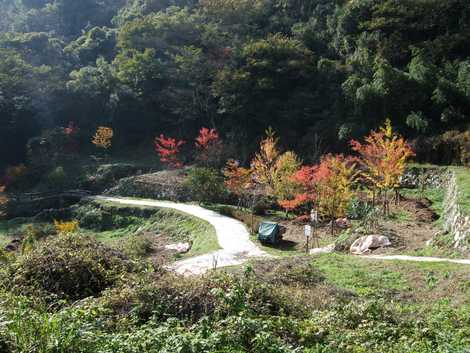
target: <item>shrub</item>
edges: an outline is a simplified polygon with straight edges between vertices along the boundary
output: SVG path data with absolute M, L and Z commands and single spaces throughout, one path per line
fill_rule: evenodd
M 90 296 L 96 296 L 104 289 L 114 284 L 123 273 L 131 270 L 131 264 L 122 254 L 105 246 L 93 238 L 79 235 L 73 237 L 63 236 L 48 239 L 26 254 L 18 258 L 11 268 L 14 288 L 21 292 L 34 292 L 38 290 L 46 296 L 55 298 L 76 300 Z
M 186 181 L 186 185 L 188 188 L 194 199 L 200 202 L 215 202 L 223 200 L 226 192 L 223 179 L 217 170 L 209 168 L 195 168 L 190 170 Z
M 367 202 L 365 202 L 355 197 L 349 203 L 346 212 L 347 217 L 351 219 L 356 220 L 362 219 L 368 215 L 371 211 L 373 208 L 373 206 Z
M 124 243 L 122 245 L 122 249 L 125 254 L 132 257 L 143 257 L 147 255 L 152 252 L 153 248 L 153 241 L 152 236 L 145 234 L 135 234 L 125 239 Z
M 0 319 L 2 319 L 0 333 L 0 352 L 20 352 L 43 353 L 49 352 L 64 353 L 86 353 L 96 352 L 93 342 L 89 337 L 93 337 L 97 333 L 92 331 L 93 326 L 89 324 L 94 320 L 95 313 L 81 308 L 71 307 L 53 313 L 49 313 L 41 309 L 33 308 L 33 303 L 28 298 L 11 296 L 1 300 Z
M 79 228 L 79 222 L 75 220 L 73 221 L 63 222 L 55 220 L 54 219 L 54 224 L 56 232 L 59 234 L 69 235 L 77 232 Z
M 61 189 L 65 187 L 67 183 L 67 176 L 65 171 L 63 167 L 62 166 L 58 166 L 49 173 L 46 177 L 46 183 L 49 188 L 54 189 Z
M 9 167 L 6 170 L 2 180 L 0 180 L 0 184 L 4 185 L 6 190 L 19 190 L 23 191 L 28 188 L 32 186 L 37 182 L 36 177 L 35 171 L 27 167 L 23 164 Z
M 93 203 L 85 203 L 73 209 L 73 217 L 78 220 L 81 227 L 98 231 L 102 231 L 111 228 L 113 223 L 112 216 L 110 212 L 104 210 L 98 206 Z

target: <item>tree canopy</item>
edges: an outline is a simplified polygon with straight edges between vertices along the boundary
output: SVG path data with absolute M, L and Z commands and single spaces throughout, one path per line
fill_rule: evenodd
M 470 3 L 466 0 L 242 0 L 0 0 L 0 167 L 25 160 L 27 139 L 41 135 L 43 130 L 75 122 L 82 132 L 92 135 L 98 126 L 111 126 L 116 133 L 115 148 L 131 148 L 142 142 L 151 146 L 154 135 L 164 133 L 182 139 L 192 139 L 200 126 L 217 128 L 227 145 L 238 146 L 240 160 L 246 163 L 266 128 L 272 126 L 287 145 L 308 160 L 313 136 L 318 136 L 329 150 L 342 152 L 351 138 L 358 138 L 372 129 L 377 129 L 390 116 L 400 132 L 408 138 L 439 135 L 451 130 L 468 130 L 470 118 Z

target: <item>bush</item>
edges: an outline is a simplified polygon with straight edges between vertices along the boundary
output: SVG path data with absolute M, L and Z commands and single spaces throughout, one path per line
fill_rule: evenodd
M 133 257 L 143 257 L 147 255 L 153 251 L 153 240 L 151 235 L 143 234 L 135 234 L 125 239 L 124 243 L 122 245 L 122 251 L 127 255 Z
M 8 167 L 5 172 L 4 176 L 0 180 L 0 184 L 4 185 L 7 191 L 16 190 L 20 191 L 24 191 L 29 188 L 33 186 L 37 183 L 38 179 L 38 175 L 41 172 L 27 167 L 23 164 L 20 165 Z
M 124 255 L 105 246 L 93 238 L 79 235 L 73 236 L 59 236 L 45 241 L 25 255 L 19 257 L 17 261 L 11 266 L 11 273 L 14 289 L 22 293 L 27 292 L 33 293 L 37 290 L 44 295 L 50 298 L 77 300 L 90 296 L 96 296 L 104 289 L 114 284 L 122 274 L 131 270 L 131 264 Z
M 461 132 L 456 130 L 452 130 L 438 136 L 429 138 L 420 138 L 413 142 L 413 146 L 420 162 L 429 162 L 437 164 L 444 164 L 449 165 L 454 164 L 459 165 L 470 166 L 470 131 Z
M 348 218 L 355 220 L 363 219 L 365 217 L 372 211 L 373 207 L 370 203 L 362 201 L 357 198 L 353 198 L 349 203 L 346 212 Z
M 103 231 L 112 228 L 113 224 L 113 217 L 111 212 L 104 210 L 94 203 L 86 203 L 78 205 L 80 207 L 73 207 L 73 217 L 78 220 L 81 227 L 88 229 L 92 229 L 98 231 Z
M 59 189 L 59 190 L 65 187 L 67 183 L 67 176 L 65 171 L 63 167 L 62 166 L 58 166 L 49 173 L 46 177 L 46 182 L 47 186 L 51 189 Z
M 217 170 L 209 168 L 194 168 L 188 172 L 188 176 L 185 183 L 194 199 L 200 202 L 217 202 L 222 200 L 226 197 L 226 192 L 222 176 L 218 172 Z

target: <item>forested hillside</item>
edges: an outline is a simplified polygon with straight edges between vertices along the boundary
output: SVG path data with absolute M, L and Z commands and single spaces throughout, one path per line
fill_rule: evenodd
M 0 0 L 0 167 L 23 162 L 39 136 L 47 138 L 54 127 L 65 127 L 71 122 L 80 129 L 80 138 L 88 143 L 97 126 L 112 126 L 115 132 L 115 147 L 129 149 L 152 143 L 153 137 L 162 132 L 186 139 L 193 138 L 201 126 L 215 127 L 222 133 L 227 144 L 238 148 L 242 160 L 257 146 L 259 137 L 269 125 L 276 130 L 288 147 L 296 149 L 307 160 L 314 145 L 323 152 L 343 149 L 351 138 L 362 136 L 389 117 L 400 132 L 412 139 L 419 137 L 418 157 L 428 159 L 419 147 L 448 145 L 451 153 L 433 153 L 446 159 L 433 162 L 466 162 L 451 152 L 466 150 L 470 112 L 470 1 L 464 0 L 106 0 Z

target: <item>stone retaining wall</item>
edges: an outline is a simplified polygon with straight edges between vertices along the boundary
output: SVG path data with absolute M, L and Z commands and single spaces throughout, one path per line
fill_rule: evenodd
M 444 201 L 443 224 L 444 230 L 453 236 L 453 243 L 455 248 L 466 249 L 470 248 L 470 215 L 464 213 L 461 208 L 458 202 L 459 190 L 456 176 L 453 171 L 449 171 L 444 185 L 446 192 Z
M 431 167 L 419 167 L 410 167 L 406 169 L 400 181 L 401 187 L 408 188 L 418 188 L 423 186 L 423 185 L 427 188 L 438 188 L 443 186 L 447 179 L 447 168 Z

